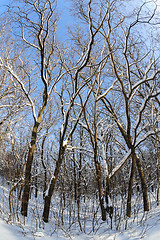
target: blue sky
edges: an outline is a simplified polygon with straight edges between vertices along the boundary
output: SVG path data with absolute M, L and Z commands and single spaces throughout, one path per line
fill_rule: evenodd
M 8 0 L 0 0 L 0 13 L 2 13 L 7 9 L 6 5 L 9 4 L 10 1 Z
M 73 19 L 73 17 L 71 17 L 69 9 L 71 5 L 71 1 L 69 0 L 58 0 L 57 3 L 57 8 L 60 14 L 60 20 L 58 24 L 58 33 L 60 33 L 60 37 L 62 35 L 65 40 L 66 36 L 69 24 L 70 25 L 72 25 Z M 3 14 L 7 9 L 7 5 L 8 5 L 13 2 L 14 4 L 14 0 L 0 0 L 0 14 Z
M 61 16 L 61 18 L 59 24 L 59 31 L 65 34 L 65 35 L 67 34 L 67 30 L 68 26 L 72 24 L 73 19 L 70 14 L 69 8 L 71 7 L 71 2 L 68 0 L 58 0 L 57 3 L 58 5 L 57 6 L 60 12 Z M 65 37 L 64 35 L 63 37 Z

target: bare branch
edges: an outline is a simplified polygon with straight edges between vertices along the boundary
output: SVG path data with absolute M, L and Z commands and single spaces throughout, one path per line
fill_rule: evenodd
M 4 66 L 7 70 L 13 77 L 18 83 L 20 86 L 23 92 L 27 98 L 29 102 L 32 109 L 33 119 L 34 117 L 35 122 L 37 121 L 37 117 L 35 111 L 35 107 L 30 95 L 29 96 L 28 92 L 25 87 L 23 83 L 19 78 L 16 73 L 12 70 L 12 68 L 8 66 Z

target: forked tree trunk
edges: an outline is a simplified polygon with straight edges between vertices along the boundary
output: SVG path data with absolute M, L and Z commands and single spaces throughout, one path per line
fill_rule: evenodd
M 139 175 L 141 182 L 141 186 L 143 195 L 143 199 L 144 211 L 149 211 L 149 203 L 148 198 L 147 187 L 144 175 L 142 166 L 140 160 L 136 155 L 134 152 L 132 155 L 132 165 L 130 178 L 129 183 L 128 190 L 127 207 L 127 211 L 126 215 L 129 217 L 131 217 L 131 203 L 132 189 L 134 176 L 135 170 L 135 165 L 136 163 L 137 167 Z
M 52 178 L 48 191 L 47 195 L 45 197 L 44 202 L 43 219 L 44 222 L 48 222 L 50 209 L 51 200 L 55 187 L 58 176 L 62 162 L 64 156 L 65 150 L 64 146 L 63 148 L 62 146 L 59 151 L 59 155 L 58 159 L 56 163 L 56 166 L 53 177 Z
M 132 155 L 132 165 L 131 170 L 129 183 L 128 188 L 128 193 L 127 204 L 127 208 L 126 215 L 129 217 L 131 217 L 131 202 L 132 192 L 133 182 L 135 170 L 136 158 L 136 156 L 134 155 Z
M 143 196 L 144 211 L 149 211 L 149 203 L 148 198 L 147 187 L 144 175 L 142 166 L 139 158 L 136 156 L 136 163 L 139 174 L 140 177 L 142 190 Z

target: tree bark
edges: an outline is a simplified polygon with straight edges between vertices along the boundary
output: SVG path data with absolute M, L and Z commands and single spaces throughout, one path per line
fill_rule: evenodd
M 132 155 L 132 165 L 131 170 L 129 183 L 128 188 L 128 193 L 127 204 L 127 208 L 126 215 L 129 217 L 131 217 L 131 204 L 132 190 L 134 175 L 135 171 L 136 157 L 135 155 Z
M 21 213 L 22 215 L 27 217 L 28 204 L 29 200 L 30 186 L 31 174 L 31 170 L 32 166 L 33 158 L 36 142 L 37 134 L 39 123 L 35 122 L 32 133 L 31 143 L 30 144 L 28 156 L 26 164 L 25 174 L 24 187 L 22 197 L 21 209 Z
M 160 185 L 159 176 L 160 178 L 159 169 L 159 160 L 158 158 L 157 171 L 157 206 L 159 206 L 159 189 Z
M 44 171 L 44 183 L 43 196 L 43 200 L 45 198 L 45 194 L 47 187 L 47 171 L 46 166 L 44 162 L 44 145 L 46 137 L 46 135 L 45 135 L 42 141 L 41 154 L 41 160 Z
M 82 227 L 80 219 L 80 207 L 81 191 L 81 176 L 82 160 L 82 150 L 80 150 L 79 159 L 78 175 L 77 190 L 77 208 L 78 214 L 77 212 L 78 218 L 78 222 L 80 227 L 80 231 L 82 231 Z M 81 127 L 80 132 L 80 146 L 82 149 L 83 145 L 83 140 L 82 142 L 83 136 L 83 130 Z
M 106 211 L 104 207 L 104 201 L 103 190 L 102 186 L 101 173 L 101 168 L 100 163 L 96 160 L 95 164 L 96 170 L 96 175 L 98 186 L 99 199 L 101 211 L 102 219 L 104 221 L 106 221 Z
M 141 182 L 141 184 L 143 196 L 144 211 L 149 211 L 149 203 L 148 198 L 147 187 L 144 175 L 143 169 L 139 158 L 136 156 L 136 163 L 138 170 Z
M 51 202 L 51 198 L 53 194 L 55 187 L 55 186 L 58 176 L 62 162 L 64 156 L 65 150 L 65 148 L 64 147 L 60 147 L 58 161 L 57 159 L 56 166 L 53 177 L 50 184 L 47 196 L 45 196 L 44 202 L 43 217 L 43 221 L 47 223 L 49 218 L 50 206 Z

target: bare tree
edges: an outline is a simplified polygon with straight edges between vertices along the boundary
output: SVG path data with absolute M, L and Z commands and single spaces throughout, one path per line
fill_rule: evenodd
M 57 57 L 54 61 L 53 56 L 55 56 L 56 48 L 55 35 L 56 27 L 56 23 L 57 19 L 54 13 L 56 1 L 24 1 L 19 8 L 13 7 L 15 20 L 17 21 L 21 28 L 22 40 L 23 44 L 32 51 L 31 58 L 31 60 L 35 66 L 27 72 L 24 60 L 23 62 L 24 56 L 23 57 L 19 55 L 18 59 L 19 69 L 17 70 L 12 64 L 9 58 L 1 59 L 1 66 L 8 71 L 26 98 L 28 103 L 32 110 L 32 115 L 34 122 L 31 137 L 31 142 L 29 143 L 29 147 L 28 158 L 26 163 L 25 174 L 24 187 L 22 199 L 22 204 L 21 211 L 22 215 L 27 216 L 28 205 L 30 188 L 31 172 L 38 131 L 48 100 L 55 86 L 60 80 L 65 73 L 61 73 L 61 69 L 56 69 L 58 59 Z M 42 94 L 40 89 L 39 99 L 37 99 L 37 95 L 33 94 L 31 89 L 36 87 L 42 89 Z M 21 69 L 21 73 L 24 79 L 19 75 L 18 70 Z M 35 74 L 40 76 L 35 78 Z M 37 83 L 37 86 L 34 84 Z
M 105 1 L 102 9 L 107 8 L 107 15 L 105 23 L 103 27 L 99 32 L 106 43 L 106 47 L 108 51 L 106 57 L 110 56 L 110 61 L 107 61 L 106 65 L 108 68 L 107 76 L 109 81 L 113 80 L 110 88 L 104 91 L 101 81 L 97 98 L 97 101 L 101 100 L 104 105 L 114 120 L 129 150 L 128 151 L 118 166 L 115 167 L 109 175 L 108 180 L 116 174 L 119 169 L 124 165 L 130 156 L 132 157 L 132 165 L 128 191 L 127 214 L 129 217 L 131 213 L 131 197 L 133 180 L 135 169 L 135 163 L 137 167 L 141 181 L 144 205 L 144 211 L 149 211 L 149 204 L 147 194 L 147 187 L 142 165 L 138 156 L 137 157 L 136 148 L 149 136 L 155 134 L 153 130 L 146 133 L 147 126 L 151 124 L 144 120 L 146 117 L 146 111 L 150 111 L 150 105 L 151 99 L 157 99 L 160 93 L 157 87 L 158 85 L 158 78 L 160 71 L 157 66 L 158 60 L 157 62 L 154 56 L 154 51 L 148 49 L 148 45 L 144 46 L 144 42 L 139 33 L 139 26 L 143 25 L 157 24 L 154 22 L 154 18 L 156 11 L 156 4 L 151 11 L 146 13 L 145 10 L 147 3 L 142 4 L 138 10 L 134 20 L 130 19 L 130 21 L 124 14 L 118 2 L 114 1 L 110 4 L 109 1 Z M 80 16 L 87 22 L 88 22 L 85 11 L 85 7 L 81 5 L 81 11 L 79 11 Z M 112 89 L 113 94 L 112 101 L 109 93 Z M 97 28 L 95 19 L 93 26 L 94 29 L 98 29 Z M 138 45 L 143 47 L 139 51 Z M 98 3 L 95 4 L 97 10 Z M 157 134 L 160 129 L 156 129 Z M 119 11 L 119 15 L 115 14 Z
M 82 55 L 81 55 L 76 63 L 76 67 L 72 67 L 73 69 L 75 68 L 75 71 L 73 75 L 69 69 L 68 69 L 66 65 L 65 66 L 65 67 L 71 75 L 73 80 L 74 86 L 72 91 L 71 96 L 70 102 L 65 114 L 63 114 L 64 116 L 64 120 L 61 129 L 60 138 L 60 142 L 58 158 L 56 163 L 56 167 L 47 194 L 45 198 L 45 203 L 44 207 L 43 218 L 45 222 L 48 222 L 49 211 L 50 207 L 51 198 L 54 190 L 58 175 L 62 162 L 65 152 L 65 150 L 76 128 L 80 118 L 87 103 L 89 98 L 92 91 L 92 86 L 91 88 L 88 92 L 86 98 L 85 96 L 85 100 L 80 97 L 81 101 L 82 104 L 78 114 L 77 115 L 75 122 L 72 126 L 72 127 L 68 134 L 67 133 L 68 123 L 70 115 L 70 113 L 73 107 L 76 103 L 75 102 L 76 97 L 81 96 L 81 92 L 88 83 L 92 81 L 92 79 L 94 72 L 95 71 L 91 72 L 87 78 L 82 76 L 81 72 L 87 67 L 90 62 L 91 57 L 92 49 L 94 45 L 94 41 L 99 31 L 103 26 L 107 13 L 107 10 L 105 11 L 103 16 L 101 16 L 99 20 L 99 24 L 96 30 L 93 29 L 92 5 L 92 1 L 90 0 L 88 4 L 88 15 L 87 17 L 90 34 L 87 46 L 87 50 L 83 50 Z M 94 85 L 94 80 L 92 83 L 93 87 Z M 83 82 L 80 82 L 80 78 L 81 80 Z M 92 64 L 91 66 L 88 68 L 91 68 Z
M 127 212 L 127 216 L 131 216 L 131 199 L 133 179 L 136 163 L 141 181 L 144 205 L 144 211 L 149 211 L 149 204 L 147 194 L 147 187 L 143 170 L 139 157 L 137 156 L 136 149 L 146 138 L 154 133 L 153 131 L 145 132 L 145 130 L 149 124 L 149 122 L 145 121 L 145 112 L 149 107 L 151 99 L 156 98 L 160 93 L 157 89 L 157 83 L 158 85 L 157 77 L 159 76 L 160 70 L 152 67 L 157 64 L 153 54 L 149 55 L 149 51 L 139 53 L 136 48 L 137 42 L 133 40 L 133 36 L 132 29 L 139 23 L 143 24 L 146 23 L 150 23 L 154 16 L 154 11 L 151 16 L 147 16 L 147 20 L 140 15 L 143 8 L 143 4 L 137 13 L 136 20 L 127 27 L 123 26 L 123 21 L 119 21 L 115 27 L 120 26 L 124 36 L 124 41 L 120 43 L 122 50 L 117 48 L 116 44 L 111 42 L 112 36 L 115 40 L 114 33 L 115 28 L 112 24 L 112 14 L 108 19 L 108 32 L 106 35 L 102 33 L 106 40 L 110 54 L 111 64 L 115 78 L 117 79 L 115 90 L 121 93 L 116 97 L 123 98 L 123 110 L 121 110 L 120 104 L 118 99 L 113 105 L 109 99 L 105 96 L 102 100 L 108 112 L 113 116 L 118 128 L 122 135 L 129 150 L 119 166 L 114 169 L 110 176 L 111 177 L 119 170 L 131 155 L 132 157 L 132 165 L 128 191 Z M 115 103 L 119 109 L 120 113 L 116 112 Z M 121 61 L 118 63 L 118 57 L 121 57 Z M 149 58 L 148 66 L 146 57 Z M 137 103 L 138 108 L 135 107 Z M 120 116 L 122 112 L 122 119 Z

